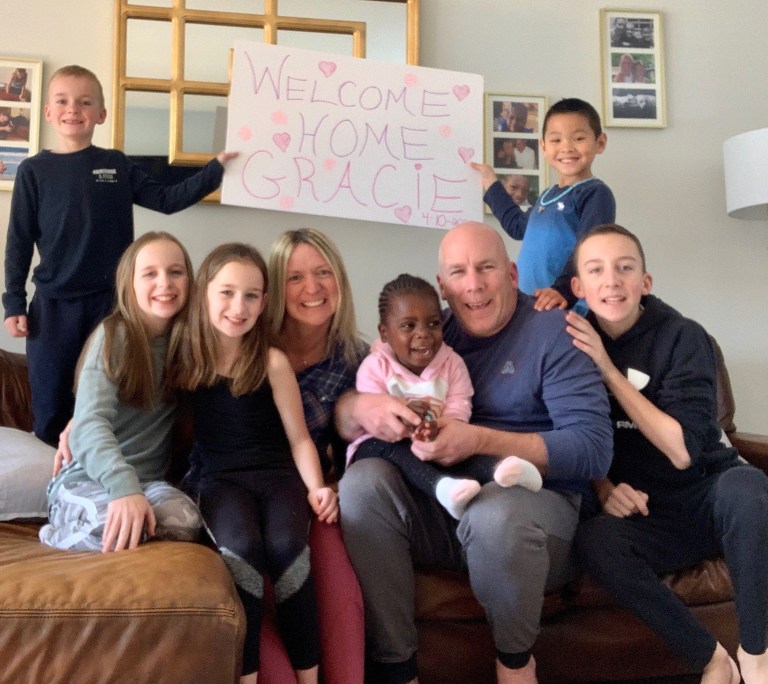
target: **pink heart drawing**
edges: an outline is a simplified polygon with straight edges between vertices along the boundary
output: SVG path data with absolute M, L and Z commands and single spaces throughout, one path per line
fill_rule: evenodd
M 475 152 L 474 148 L 459 147 L 458 152 L 459 155 L 465 163 L 469 161 L 474 156 Z
M 287 114 L 282 111 L 274 111 L 271 116 L 271 120 L 274 124 L 278 125 L 282 125 L 286 123 L 288 119 Z
M 327 170 L 331 170 L 335 168 L 336 164 L 335 160 L 331 158 L 325 158 L 322 163 L 323 168 Z
M 275 133 L 272 137 L 273 141 L 279 149 L 284 153 L 291 141 L 291 136 L 287 133 Z
M 452 130 L 451 126 L 445 125 L 441 126 L 440 125 L 439 132 L 440 136 L 444 138 L 450 137 Z
M 407 205 L 402 205 L 394 210 L 394 214 L 400 221 L 404 223 L 408 223 L 412 213 L 411 207 Z
M 326 77 L 330 77 L 336 70 L 337 66 L 335 62 L 327 61 L 320 61 L 318 65 L 319 69 Z
M 239 129 L 238 133 L 238 137 L 242 140 L 247 142 L 252 136 L 252 131 L 248 126 L 244 126 Z
M 452 88 L 452 91 L 456 98 L 460 101 L 464 99 L 469 95 L 470 91 L 469 86 L 465 85 L 457 85 Z
M 289 196 L 282 196 L 280 199 L 280 207 L 285 210 L 289 210 L 293 208 L 293 198 Z
M 404 78 L 404 84 L 408 87 L 415 86 L 418 82 L 418 77 L 412 73 L 408 73 Z

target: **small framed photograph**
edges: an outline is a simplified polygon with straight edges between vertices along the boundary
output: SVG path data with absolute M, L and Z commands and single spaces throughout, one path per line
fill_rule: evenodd
M 539 140 L 541 136 L 541 127 L 547 108 L 546 98 L 542 96 L 485 93 L 485 160 L 494 170 L 507 191 L 517 204 L 526 209 L 535 202 L 540 191 L 546 187 L 547 166 L 540 153 Z
M 604 9 L 600 10 L 601 70 L 603 101 L 603 124 L 610 127 L 650 127 L 661 128 L 666 126 L 666 111 L 663 45 L 662 16 L 660 12 Z
M 42 61 L 0 56 L 0 190 L 12 190 L 18 166 L 24 159 L 37 153 L 39 148 L 39 135 L 42 83 Z

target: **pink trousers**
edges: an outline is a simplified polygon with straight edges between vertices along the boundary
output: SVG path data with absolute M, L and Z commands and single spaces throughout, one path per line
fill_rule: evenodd
M 344 545 L 339 524 L 325 524 L 313 519 L 310 527 L 309 540 L 312 571 L 316 589 L 321 649 L 320 670 L 324 684 L 361 684 L 364 679 L 364 615 L 361 591 Z M 276 629 L 273 597 L 265 595 L 265 609 L 260 642 L 261 667 L 258 676 L 259 684 L 289 684 L 296 681 L 294 672 Z

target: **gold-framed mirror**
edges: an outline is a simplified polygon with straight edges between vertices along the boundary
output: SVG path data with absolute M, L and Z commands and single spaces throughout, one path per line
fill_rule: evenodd
M 232 0 L 115 0 L 115 43 L 112 146 L 157 166 L 201 166 L 224 147 L 224 118 L 229 87 L 230 47 L 236 39 L 257 40 L 272 44 L 281 44 L 415 65 L 419 60 L 419 0 Z

